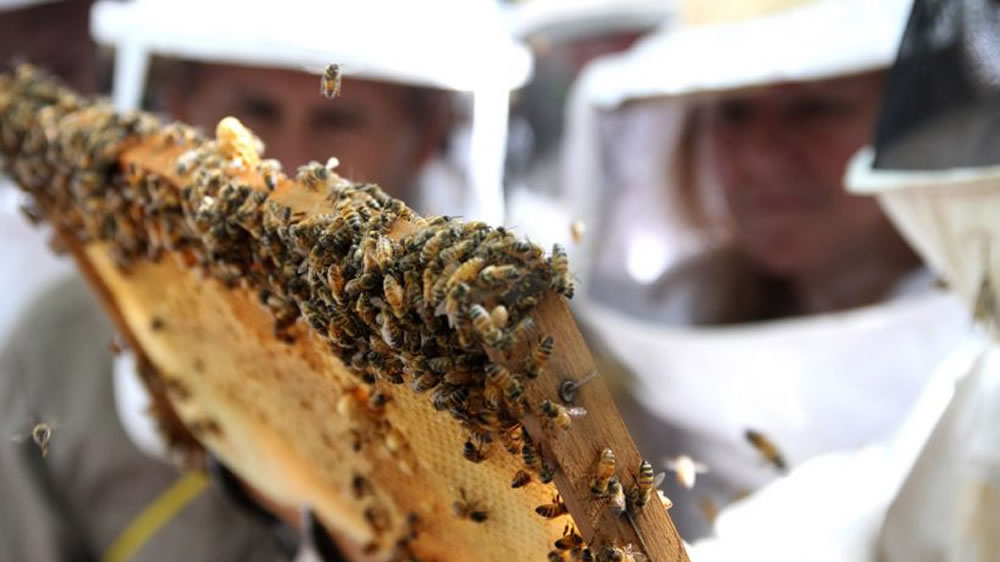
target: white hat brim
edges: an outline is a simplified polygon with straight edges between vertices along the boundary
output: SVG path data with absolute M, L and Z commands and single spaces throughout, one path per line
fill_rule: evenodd
M 280 3 L 188 0 L 136 0 L 128 3 L 101 1 L 94 5 L 91 21 L 92 33 L 97 41 L 118 46 L 133 45 L 149 53 L 200 61 L 296 69 L 319 73 L 330 63 L 339 63 L 345 75 L 459 91 L 472 91 L 490 87 L 510 90 L 524 83 L 531 74 L 531 52 L 512 39 L 495 12 L 483 8 L 483 3 L 446 0 L 419 3 L 378 1 L 313 3 L 302 0 L 284 0 Z
M 821 0 L 802 7 L 748 20 L 694 27 L 664 28 L 636 45 L 631 51 L 598 60 L 586 70 L 583 80 L 587 98 L 597 106 L 614 107 L 627 100 L 641 98 L 703 95 L 785 82 L 811 81 L 885 68 L 893 62 L 908 16 L 911 0 Z

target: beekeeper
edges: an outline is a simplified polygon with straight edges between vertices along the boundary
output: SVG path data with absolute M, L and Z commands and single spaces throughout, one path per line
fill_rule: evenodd
M 679 23 L 638 42 L 629 52 L 597 61 L 584 72 L 571 99 L 562 196 L 569 217 L 587 225 L 582 242 L 573 243 L 567 223 L 558 237 L 536 238 L 569 244 L 579 286 L 574 302 L 579 319 L 604 351 L 602 372 L 609 383 L 620 384 L 620 408 L 645 457 L 664 470 L 677 455 L 687 455 L 708 467 L 689 491 L 671 472 L 664 488 L 675 504 L 671 514 L 687 541 L 710 535 L 716 510 L 826 452 L 858 449 L 897 430 L 925 387 L 931 371 L 971 329 L 967 312 L 955 298 L 935 288 L 935 279 L 872 199 L 845 194 L 842 179 L 848 158 L 869 140 L 885 78 L 906 21 L 910 1 L 804 0 L 785 2 L 695 2 L 680 2 Z
M 491 3 L 444 0 L 418 3 L 380 2 L 275 3 L 215 2 L 99 2 L 93 7 L 91 25 L 95 38 L 115 48 L 113 98 L 120 109 L 139 106 L 153 55 L 183 60 L 176 81 L 164 90 L 172 98 L 194 88 L 196 100 L 165 100 L 164 107 L 187 112 L 192 120 L 222 118 L 204 113 L 205 108 L 234 113 L 253 125 L 257 118 L 276 127 L 257 131 L 280 139 L 271 148 L 295 146 L 298 133 L 316 139 L 316 151 L 307 144 L 301 158 L 341 157 L 341 173 L 368 172 L 398 179 L 397 188 L 422 184 L 416 178 L 429 169 L 420 166 L 421 120 L 432 116 L 401 101 L 408 95 L 425 96 L 402 86 L 451 91 L 468 106 L 471 126 L 451 144 L 467 168 L 459 211 L 470 217 L 499 221 L 500 177 L 508 89 L 528 77 L 530 55 L 510 39 Z M 274 516 L 287 515 L 286 523 L 296 519 L 241 484 L 225 467 L 210 461 L 211 479 L 201 469 L 178 474 L 148 413 L 149 400 L 126 353 L 113 358 L 110 349 L 114 330 L 83 281 L 74 278 L 37 297 L 0 350 L 1 431 L 17 439 L 16 455 L 2 457 L 3 482 L 17 491 L 0 511 L 4 551 L 22 559 L 70 560 L 286 560 L 304 543 Z M 341 63 L 345 74 L 340 99 L 321 98 L 319 73 L 330 62 Z M 33 431 L 41 422 L 51 430 L 44 457 Z M 367 153 L 320 153 L 351 146 L 351 138 L 366 147 Z M 308 81 L 309 96 L 334 109 L 330 113 L 303 97 Z M 240 84 L 235 91 L 219 76 Z M 458 44 L 466 57 L 452 56 Z M 289 149 L 285 157 L 294 158 L 298 149 Z M 405 146 L 396 151 L 397 134 Z M 232 509 L 235 501 L 246 514 Z

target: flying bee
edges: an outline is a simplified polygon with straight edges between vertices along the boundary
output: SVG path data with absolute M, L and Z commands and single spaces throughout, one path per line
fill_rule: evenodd
M 616 516 L 621 516 L 626 510 L 627 504 L 623 487 L 617 478 L 612 478 L 607 488 L 607 494 L 609 498 L 609 507 Z
M 580 417 L 587 414 L 586 409 L 579 407 L 566 408 L 558 404 L 555 404 L 548 400 L 544 400 L 540 405 L 540 409 L 542 413 L 546 418 L 548 422 L 564 430 L 569 429 L 572 421 L 572 417 Z
M 631 505 L 635 510 L 639 510 L 649 503 L 653 496 L 653 492 L 662 482 L 665 477 L 665 473 L 654 474 L 653 466 L 647 460 L 642 460 L 639 469 L 639 474 L 637 478 L 637 483 L 630 493 Z
M 321 78 L 321 95 L 331 99 L 340 95 L 342 78 L 342 72 L 339 64 L 330 64 L 327 65 Z
M 463 457 L 467 460 L 474 463 L 479 463 L 483 461 L 487 458 L 488 449 L 488 445 L 482 442 L 477 445 L 470 439 L 465 442 L 463 449 Z
M 585 231 L 585 224 L 581 220 L 576 220 L 570 223 L 570 230 L 571 238 L 573 242 L 578 244 L 582 241 Z
M 670 470 L 676 472 L 676 479 L 679 484 L 687 489 L 691 489 L 695 484 L 697 474 L 708 472 L 708 467 L 702 463 L 697 462 L 687 455 L 680 455 L 675 458 L 669 458 L 665 460 L 666 467 Z
M 568 510 L 566 504 L 562 501 L 560 496 L 558 494 L 553 498 L 552 503 L 540 505 L 535 508 L 536 513 L 547 519 L 553 519 L 568 514 Z
M 977 292 L 974 307 L 974 312 L 973 316 L 975 321 L 987 327 L 994 327 L 999 319 L 1000 308 L 997 303 L 996 294 L 988 271 L 983 276 Z
M 40 421 L 33 425 L 29 434 L 32 441 L 38 448 L 43 458 L 47 457 L 49 453 L 51 440 L 56 424 Z M 23 435 L 19 435 L 12 438 L 11 440 L 17 442 L 23 442 L 27 436 Z
M 616 467 L 616 458 L 614 452 L 611 448 L 604 448 L 600 454 L 591 484 L 591 492 L 595 495 L 604 495 L 608 490 L 608 485 L 614 475 Z
M 752 429 L 747 429 L 744 434 L 745 438 L 762 456 L 765 460 L 776 468 L 781 473 L 787 472 L 788 465 L 783 455 L 774 443 L 762 433 Z
M 573 281 L 569 270 L 568 257 L 564 248 L 558 244 L 554 244 L 552 252 L 551 261 L 555 276 L 553 279 L 552 289 L 571 299 L 574 292 Z
M 464 489 L 460 487 L 460 500 L 453 503 L 453 508 L 457 517 L 470 520 L 477 523 L 484 523 L 488 518 L 488 512 L 480 506 L 478 502 L 469 500 Z
M 514 488 L 519 488 L 524 486 L 531 482 L 531 478 L 530 473 L 520 468 L 515 474 L 512 480 L 511 487 Z
M 396 318 L 401 318 L 405 315 L 407 311 L 405 303 L 403 287 L 399 283 L 393 275 L 386 274 L 383 279 L 383 291 L 386 301 L 389 305 L 393 313 Z

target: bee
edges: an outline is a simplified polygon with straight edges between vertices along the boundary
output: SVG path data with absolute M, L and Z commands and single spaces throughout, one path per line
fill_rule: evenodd
M 273 191 L 277 188 L 282 168 L 280 162 L 274 159 L 265 159 L 260 161 L 257 167 L 257 173 L 261 176 L 268 191 Z
M 596 496 L 604 495 L 608 490 L 608 485 L 614 475 L 616 467 L 616 458 L 614 452 L 611 448 L 604 448 L 600 454 L 591 484 L 591 492 Z
M 513 454 L 517 454 L 521 453 L 524 442 L 524 438 L 523 427 L 518 423 L 509 429 L 500 433 L 500 442 L 509 453 Z
M 321 78 L 321 95 L 331 99 L 340 95 L 342 76 L 340 65 L 331 63 L 327 65 Z
M 699 502 L 699 508 L 706 521 L 710 524 L 714 524 L 719 512 L 719 507 L 716 501 L 712 497 L 707 497 Z
M 432 398 L 432 403 L 435 409 L 440 411 L 457 409 L 462 407 L 469 394 L 468 388 L 463 386 L 454 386 L 444 385 L 437 388 Z
M 579 417 L 587 414 L 586 409 L 579 407 L 566 408 L 558 404 L 555 404 L 548 400 L 544 400 L 540 405 L 540 409 L 548 422 L 564 430 L 569 429 L 573 417 Z
M 478 446 L 470 439 L 465 442 L 463 449 L 463 457 L 467 460 L 474 463 L 479 463 L 485 460 L 487 456 L 488 448 L 481 442 Z
M 452 238 L 452 230 L 447 228 L 442 228 L 435 233 L 424 245 L 421 249 L 420 256 L 421 262 L 425 264 L 430 264 L 437 256 L 443 248 L 446 242 Z
M 568 514 L 568 510 L 566 504 L 562 501 L 560 496 L 558 494 L 553 498 L 552 503 L 540 505 L 535 508 L 536 513 L 547 519 L 553 519 Z
M 511 401 L 516 401 L 521 395 L 523 390 L 517 378 L 513 375 L 504 367 L 495 363 L 490 363 L 485 366 L 485 371 L 487 382 L 497 386 L 502 389 L 506 398 Z
M 585 224 L 581 220 L 576 220 L 570 223 L 570 230 L 571 238 L 573 242 L 578 244 L 582 241 L 585 231 Z
M 469 283 L 473 281 L 483 267 L 485 262 L 482 257 L 475 257 L 466 261 L 459 266 L 449 278 L 446 284 L 446 289 L 450 289 L 459 283 Z M 444 252 L 442 252 L 442 257 L 444 256 Z
M 554 339 L 550 336 L 544 336 L 535 347 L 532 354 L 526 361 L 526 372 L 530 378 L 535 378 L 541 374 L 543 366 L 551 356 L 554 348 Z
M 415 379 L 413 385 L 414 392 L 420 393 L 425 392 L 437 386 L 441 382 L 441 378 L 437 373 L 431 372 L 426 372 Z
M 29 434 L 33 443 L 37 446 L 43 458 L 49 454 L 51 439 L 55 428 L 55 424 L 40 421 L 34 424 Z M 20 435 L 12 438 L 11 440 L 17 442 L 22 442 L 26 436 Z
M 364 512 L 364 516 L 369 525 L 376 534 L 381 534 L 389 530 L 390 526 L 389 513 L 384 509 L 373 506 L 369 506 Z
M 552 252 L 551 261 L 555 275 L 552 286 L 553 290 L 562 294 L 568 298 L 572 298 L 574 292 L 573 281 L 569 271 L 568 257 L 564 248 L 558 244 L 554 244 Z
M 519 488 L 524 486 L 531 482 L 531 478 L 530 473 L 524 470 L 518 470 L 515 474 L 512 480 L 511 487 L 514 488 Z
M 472 501 L 468 499 L 464 488 L 460 488 L 460 500 L 453 503 L 453 508 L 457 517 L 470 520 L 477 523 L 484 523 L 488 518 L 488 512 L 480 506 L 478 502 Z
M 532 470 L 538 474 L 542 483 L 546 484 L 550 482 L 554 475 L 552 470 L 543 459 L 540 453 L 536 448 L 533 443 L 525 439 L 521 449 L 522 459 L 526 467 Z
M 752 429 L 747 429 L 744 435 L 746 440 L 761 454 L 764 459 L 782 473 L 787 472 L 788 465 L 784 457 L 774 443 L 762 433 Z
M 386 301 L 389 305 L 393 313 L 396 318 L 402 318 L 407 312 L 405 304 L 404 293 L 403 288 L 393 275 L 386 275 L 383 279 L 383 293 Z
M 662 482 L 665 477 L 665 473 L 654 474 L 652 464 L 645 460 L 641 460 L 636 486 L 632 490 L 630 494 L 631 505 L 636 511 L 644 507 L 653 498 L 653 490 L 657 488 Z
M 340 207 L 339 212 L 341 217 L 351 230 L 358 232 L 362 229 L 362 218 L 356 209 L 350 205 L 344 205 Z
M 150 329 L 155 332 L 155 331 L 159 331 L 165 328 L 166 323 L 161 317 L 155 316 L 150 320 Z
M 626 510 L 627 504 L 623 487 L 617 478 L 612 478 L 607 488 L 607 494 L 609 498 L 609 506 L 614 514 L 618 516 L 622 515 Z
M 633 544 L 629 544 L 624 547 L 613 545 L 609 545 L 605 546 L 599 559 L 602 562 L 644 562 L 648 560 L 647 556 L 634 548 Z
M 535 328 L 535 324 L 533 320 L 529 315 L 518 322 L 513 329 L 511 333 L 511 337 L 515 344 L 526 341 Z
M 567 524 L 564 528 L 562 537 L 556 540 L 554 544 L 555 548 L 561 551 L 577 551 L 581 549 L 585 546 L 585 542 L 582 536 L 577 533 L 575 528 Z
M 520 273 L 515 265 L 490 265 L 483 268 L 479 273 L 479 279 L 488 285 L 498 285 L 515 281 L 520 278 Z
M 483 306 L 474 303 L 469 309 L 469 314 L 473 323 L 473 327 L 479 334 L 487 344 L 492 345 L 499 343 L 502 334 L 493 323 L 490 315 Z
M 708 467 L 702 463 L 694 461 L 689 455 L 680 455 L 675 458 L 669 458 L 665 460 L 666 467 L 670 470 L 675 472 L 677 482 L 687 489 L 691 489 L 695 484 L 697 474 L 708 472 Z

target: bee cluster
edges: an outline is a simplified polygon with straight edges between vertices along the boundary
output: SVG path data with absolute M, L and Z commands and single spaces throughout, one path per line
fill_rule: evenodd
M 181 124 L 164 125 L 144 112 L 117 114 L 107 102 L 81 99 L 40 71 L 24 65 L 11 74 L 0 74 L 0 144 L 3 168 L 31 195 L 38 209 L 79 241 L 105 241 L 117 263 L 125 268 L 139 260 L 154 260 L 171 251 L 228 286 L 255 289 L 260 303 L 273 313 L 275 335 L 289 341 L 299 317 L 321 336 L 366 390 L 368 410 L 376 412 L 386 405 L 382 385 L 404 385 L 419 393 L 427 393 L 434 408 L 456 418 L 469 432 L 462 456 L 474 463 L 482 462 L 499 443 L 525 465 L 515 475 L 511 487 L 522 487 L 535 478 L 547 484 L 555 472 L 520 424 L 525 413 L 536 413 L 556 427 L 568 428 L 571 416 L 585 414 L 553 403 L 527 404 L 523 385 L 539 376 L 554 347 L 553 338 L 538 334 L 530 313 L 547 290 L 571 297 L 574 289 L 564 250 L 556 246 L 548 259 L 541 248 L 502 228 L 444 217 L 422 218 L 374 185 L 349 183 L 334 172 L 336 161 L 302 167 L 294 180 L 283 175 L 279 162 L 260 159 L 243 134 L 221 125 L 214 141 Z M 118 161 L 124 150 L 141 143 L 175 151 L 172 173 L 162 176 Z M 295 211 L 272 194 L 283 183 L 295 181 L 299 188 L 325 194 L 329 203 L 325 212 L 309 214 Z M 479 524 L 489 519 L 486 509 L 464 497 L 455 505 L 457 514 Z M 541 515 L 552 518 L 567 513 L 559 499 Z M 489 360 L 486 347 L 499 351 L 504 363 Z M 374 528 L 384 526 L 378 513 L 368 514 Z M 410 226 L 401 237 L 394 233 L 401 222 Z

